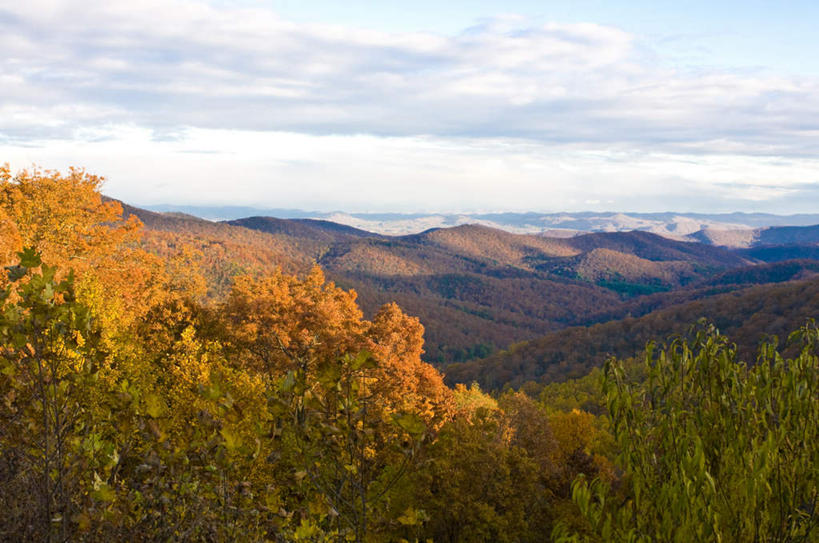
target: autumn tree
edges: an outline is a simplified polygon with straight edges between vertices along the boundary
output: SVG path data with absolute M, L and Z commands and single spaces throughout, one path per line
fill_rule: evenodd
M 8 256 L 22 246 L 34 248 L 49 265 L 56 266 L 60 273 L 75 272 L 77 295 L 97 314 L 102 326 L 115 334 L 164 295 L 162 262 L 139 247 L 142 223 L 135 217 L 122 218 L 122 206 L 116 201 L 105 199 L 100 192 L 104 178 L 73 168 L 65 175 L 55 171 L 35 169 L 20 171 L 14 176 L 7 165 L 0 168 L 0 228 L 8 233 L 0 244 L 0 256 Z
M 421 361 L 423 328 L 417 320 L 407 316 L 391 303 L 376 314 L 372 322 L 364 320 L 353 293 L 326 282 L 321 271 L 316 267 L 303 279 L 278 273 L 264 277 L 239 277 L 227 299 L 217 310 L 226 349 L 239 368 L 259 376 L 267 384 L 269 400 L 274 418 L 271 433 L 281 439 L 282 447 L 276 454 L 279 468 L 293 475 L 291 507 L 298 513 L 301 536 L 317 531 L 347 535 L 360 542 L 368 539 L 379 527 L 376 517 L 397 516 L 402 511 L 387 513 L 391 487 L 412 467 L 418 450 L 451 415 L 451 394 L 436 369 Z
M 10 283 L 0 295 L 0 430 L 0 488 L 0 536 L 8 540 L 64 541 L 72 537 L 84 512 L 83 506 L 91 494 L 91 471 L 112 459 L 101 453 L 95 460 L 91 454 L 94 424 L 93 409 L 89 397 L 104 354 L 98 350 L 99 333 L 92 324 L 89 308 L 77 301 L 72 274 L 58 282 L 55 268 L 44 265 L 36 252 L 30 248 L 20 253 L 20 263 L 8 270 Z
M 280 272 L 259 278 L 244 276 L 236 278 L 234 286 L 220 310 L 225 324 L 226 340 L 234 356 L 249 369 L 272 376 L 280 376 L 293 369 L 311 371 L 311 365 L 320 360 L 337 359 L 346 353 L 356 353 L 365 346 L 363 334 L 367 327 L 362 321 L 362 313 L 355 303 L 355 293 L 342 290 L 331 283 L 325 283 L 324 275 L 317 266 L 303 280 Z
M 442 427 L 435 441 L 425 453 L 423 465 L 411 477 L 404 495 L 413 497 L 407 503 L 409 512 L 419 519 L 419 529 L 409 523 L 398 531 L 404 538 L 418 533 L 420 541 L 426 538 L 441 542 L 520 541 L 532 540 L 545 527 L 539 524 L 543 517 L 533 511 L 542 490 L 539 484 L 538 465 L 523 448 L 512 444 L 514 432 L 496 401 L 476 388 L 460 387 L 455 394 L 455 403 L 459 408 L 457 416 Z
M 423 336 L 424 330 L 418 318 L 406 315 L 394 302 L 383 306 L 374 316 L 366 331 L 367 347 L 378 362 L 374 385 L 375 391 L 383 401 L 389 402 L 387 408 L 395 412 L 412 412 L 418 414 L 431 429 L 439 428 L 441 424 L 452 416 L 454 409 L 454 403 L 451 390 L 444 385 L 441 373 L 421 359 L 424 342 Z

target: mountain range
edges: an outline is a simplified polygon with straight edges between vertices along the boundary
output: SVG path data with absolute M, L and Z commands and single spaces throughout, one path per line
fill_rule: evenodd
M 160 212 L 179 212 L 215 221 L 225 221 L 255 216 L 276 217 L 284 219 L 318 219 L 346 225 L 370 232 L 389 235 L 404 235 L 421 232 L 433 228 L 445 228 L 470 224 L 478 224 L 514 233 L 543 234 L 552 237 L 568 237 L 587 232 L 645 231 L 680 240 L 699 241 L 717 245 L 746 246 L 768 227 L 789 226 L 806 226 L 819 224 L 819 214 L 777 215 L 761 213 L 734 213 L 712 214 L 666 212 L 662 213 L 625 213 L 621 212 L 525 213 L 500 212 L 492 213 L 370 213 L 322 212 L 288 209 L 265 209 L 231 206 L 190 206 L 156 205 L 145 208 Z
M 750 353 L 760 334 L 777 334 L 796 327 L 819 308 L 819 298 L 809 293 L 819 286 L 819 226 L 748 226 L 764 216 L 746 216 L 745 242 L 726 244 L 717 236 L 740 231 L 705 228 L 683 238 L 663 236 L 644 230 L 584 233 L 556 236 L 545 233 L 521 234 L 478 224 L 467 224 L 400 235 L 388 235 L 320 218 L 281 218 L 257 215 L 218 223 L 179 212 L 155 212 L 126 206 L 126 214 L 136 214 L 146 225 L 149 243 L 161 251 L 181 238 L 199 248 L 216 298 L 238 273 L 256 273 L 279 267 L 288 272 L 302 273 L 315 263 L 338 285 L 355 290 L 365 315 L 372 316 L 383 303 L 395 302 L 425 325 L 425 359 L 445 368 L 450 380 L 467 382 L 475 380 L 490 388 L 553 380 L 581 374 L 610 354 L 632 356 L 650 339 L 680 332 L 703 316 L 747 340 L 743 348 Z

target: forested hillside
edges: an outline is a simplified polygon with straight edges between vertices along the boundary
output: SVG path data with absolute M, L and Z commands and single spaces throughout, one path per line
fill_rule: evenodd
M 532 338 L 568 326 L 595 322 L 598 315 L 619 310 L 626 300 L 636 296 L 678 289 L 729 269 L 750 264 L 751 260 L 723 248 L 677 241 L 642 232 L 582 235 L 571 239 L 515 234 L 477 225 L 468 225 L 403 236 L 381 236 L 325 221 L 293 220 L 257 217 L 232 221 L 228 224 L 257 229 L 298 248 L 303 258 L 313 258 L 338 284 L 355 289 L 366 315 L 372 315 L 383 303 L 398 302 L 428 326 L 425 360 L 439 364 L 476 358 L 512 343 Z
M 154 213 L 125 206 L 126 212 L 140 216 L 147 228 L 146 243 L 153 244 L 153 252 L 166 251 L 167 239 L 180 238 L 196 246 L 211 299 L 224 293 L 234 275 L 282 267 L 286 271 L 306 271 L 314 261 L 339 285 L 357 291 L 357 300 L 367 316 L 373 316 L 384 303 L 395 302 L 420 319 L 427 327 L 424 360 L 440 365 L 477 360 L 512 345 L 575 326 L 586 326 L 633 317 L 758 284 L 770 284 L 806 276 L 816 269 L 814 260 L 787 261 L 788 257 L 813 257 L 814 246 L 767 246 L 735 251 L 703 244 L 668 239 L 646 232 L 595 233 L 568 238 L 515 234 L 477 225 L 432 230 L 408 236 L 383 236 L 327 221 L 253 217 L 218 224 L 185 216 Z M 536 360 L 559 360 L 562 369 L 539 372 L 534 378 L 582 372 L 605 357 L 605 348 L 590 360 L 578 361 L 579 353 L 564 359 L 562 351 L 537 354 L 525 364 L 537 364 Z M 452 365 L 450 379 L 469 383 L 477 374 Z M 812 229 L 777 227 L 767 231 L 804 232 L 796 237 L 807 240 Z M 680 310 L 691 320 L 697 318 L 694 311 Z M 677 331 L 660 327 L 655 332 L 665 334 Z M 525 378 L 515 372 L 514 384 Z M 631 346 L 641 348 L 639 340 Z
M 700 324 L 687 337 L 629 363 L 612 361 L 577 380 L 489 395 L 476 384 L 447 387 L 438 369 L 423 361 L 424 325 L 396 304 L 387 303 L 366 318 L 352 292 L 335 285 L 306 255 L 323 243 L 182 217 L 127 210 L 99 195 L 102 179 L 83 172 L 10 171 L 0 167 L 0 257 L 6 273 L 0 277 L 0 541 L 420 542 L 651 541 L 815 541 L 819 533 L 819 330 L 808 320 L 819 296 L 819 282 L 804 280 L 739 290 L 658 313 L 675 324 L 623 320 L 616 346 L 642 342 L 649 330 L 659 332 L 706 313 L 744 339 L 749 330 L 796 330 L 784 347 L 765 343 L 756 354 L 739 352 L 709 324 Z M 486 258 L 506 249 L 470 246 L 473 257 L 454 256 L 477 278 Z M 608 324 L 583 329 L 575 343 L 582 367 L 591 368 L 584 346 L 605 336 Z M 469 296 L 486 296 L 481 286 L 454 282 L 438 289 L 475 289 Z M 617 295 L 580 279 L 576 288 Z M 527 277 L 522 266 L 497 279 Z
M 819 313 L 819 279 L 788 281 L 777 285 L 763 285 L 705 297 L 652 312 L 638 318 L 628 317 L 590 326 L 573 327 L 548 334 L 538 339 L 513 345 L 486 358 L 447 366 L 445 372 L 450 382 L 476 382 L 493 391 L 508 386 L 518 388 L 528 381 L 541 384 L 584 375 L 594 368 L 600 367 L 608 357 L 629 358 L 641 353 L 648 342 L 653 340 L 662 341 L 673 335 L 684 335 L 692 323 L 704 318 L 712 322 L 736 342 L 741 357 L 752 361 L 761 341 L 773 335 L 782 343 L 793 329 Z

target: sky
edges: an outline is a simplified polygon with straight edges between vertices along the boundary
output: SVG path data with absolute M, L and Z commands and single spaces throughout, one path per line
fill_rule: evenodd
M 46 0 L 0 0 L 0 161 L 17 170 L 34 167 L 63 170 L 74 165 L 106 177 L 105 193 L 133 204 L 230 205 L 348 212 L 639 211 L 803 213 L 819 208 L 819 1 L 630 1 L 348 0 L 148 0 L 134 1 Z

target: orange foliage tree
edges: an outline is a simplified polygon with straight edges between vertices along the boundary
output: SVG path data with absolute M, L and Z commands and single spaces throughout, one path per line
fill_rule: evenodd
M 3 235 L 0 241 L 0 255 L 6 265 L 12 263 L 8 260 L 23 247 L 31 247 L 39 253 L 44 261 L 58 268 L 62 274 L 72 269 L 78 277 L 78 291 L 80 298 L 89 303 L 103 320 L 113 327 L 121 327 L 143 312 L 163 294 L 163 273 L 160 261 L 140 248 L 141 223 L 136 217 L 122 218 L 122 206 L 116 201 L 106 201 L 99 191 L 105 179 L 73 167 L 66 175 L 50 170 L 23 170 L 12 176 L 9 166 L 0 166 L 0 229 Z
M 371 321 L 366 321 L 357 305 L 355 291 L 346 291 L 325 280 L 324 274 L 317 266 L 303 280 L 280 272 L 261 278 L 239 277 L 227 299 L 217 311 L 224 324 L 224 342 L 241 365 L 276 378 L 296 369 L 314 375 L 319 361 L 338 360 L 347 354 L 369 351 L 378 363 L 373 372 L 373 392 L 379 396 L 383 405 L 395 411 L 411 410 L 422 416 L 428 424 L 448 418 L 453 410 L 450 390 L 444 385 L 440 372 L 420 359 L 423 352 L 423 327 L 417 319 L 404 314 L 396 304 L 386 304 Z

